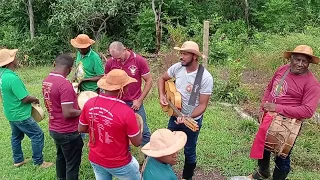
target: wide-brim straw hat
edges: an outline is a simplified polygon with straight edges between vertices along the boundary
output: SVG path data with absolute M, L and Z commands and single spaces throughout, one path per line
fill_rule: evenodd
M 80 34 L 75 38 L 70 40 L 71 44 L 73 47 L 81 49 L 86 48 L 90 46 L 95 43 L 95 41 L 89 38 L 89 36 L 85 34 Z
M 191 53 L 196 54 L 196 55 L 204 58 L 205 56 L 199 51 L 199 47 L 197 43 L 193 41 L 187 41 L 183 43 L 181 47 L 174 47 L 175 50 L 188 52 Z
M 301 45 L 297 46 L 293 51 L 288 51 L 284 52 L 284 58 L 289 59 L 290 59 L 291 55 L 294 54 L 303 54 L 311 57 L 312 59 L 311 63 L 316 64 L 318 64 L 320 60 L 319 59 L 317 56 L 314 56 L 313 51 L 313 50 L 310 46 L 306 45 Z
M 83 92 L 79 93 L 77 100 L 79 108 L 80 108 L 82 111 L 83 107 L 88 100 L 94 97 L 98 96 L 99 95 L 95 92 L 91 91 L 81 91 Z
M 142 152 L 148 156 L 158 158 L 156 157 L 161 157 L 173 154 L 180 150 L 181 149 L 185 146 L 187 139 L 187 134 L 181 131 L 172 131 L 168 129 L 158 129 L 151 135 L 150 142 L 143 146 L 141 150 Z
M 137 82 L 137 80 L 129 76 L 128 75 L 126 72 L 120 69 L 113 69 L 107 74 L 102 77 L 97 83 L 98 87 L 105 90 L 110 91 L 120 90 L 121 89 L 127 85 L 131 83 Z
M 7 65 L 14 61 L 14 60 L 16 56 L 16 52 L 17 54 L 18 49 L 11 49 L 13 50 L 7 49 L 1 49 L 0 52 L 0 67 Z
M 40 122 L 44 119 L 45 115 L 44 111 L 40 105 L 38 104 L 33 103 L 31 104 L 32 108 L 31 115 L 36 122 Z

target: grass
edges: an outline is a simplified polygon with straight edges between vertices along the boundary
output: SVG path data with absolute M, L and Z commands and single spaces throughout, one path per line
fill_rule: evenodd
M 250 159 L 249 154 L 252 141 L 258 127 L 254 122 L 240 119 L 232 109 L 221 106 L 211 101 L 206 112 L 197 147 L 198 162 L 198 166 L 202 171 L 209 172 L 217 172 L 227 177 L 242 175 L 247 175 L 253 171 L 256 167 L 256 161 Z M 319 179 L 320 175 L 320 141 L 317 140 L 320 135 L 320 127 L 307 122 L 304 125 L 301 136 L 298 139 L 292 155 L 292 171 L 288 177 L 293 180 L 308 179 Z M 10 141 L 11 133 L 9 125 L 1 110 L 0 115 L 0 171 L 1 169 L 0 179 L 6 180 L 17 179 L 38 179 L 55 179 L 55 167 L 45 169 L 41 169 L 35 166 L 31 162 L 19 168 L 13 168 L 12 154 Z M 157 128 L 166 128 L 168 119 L 167 115 L 163 113 L 157 99 L 156 93 L 157 89 L 153 88 L 145 103 L 149 127 L 153 133 Z M 17 72 L 24 82 L 31 95 L 41 98 L 41 82 L 51 69 L 50 67 L 39 67 L 37 68 L 21 69 Z M 55 160 L 55 145 L 48 133 L 48 119 L 39 123 L 45 134 L 44 160 L 54 162 Z M 93 171 L 87 158 L 88 147 L 84 146 L 80 174 L 80 179 L 94 179 Z M 23 141 L 22 145 L 24 154 L 26 158 L 30 158 L 32 155 L 30 140 L 26 137 Z M 133 154 L 141 161 L 142 155 L 137 148 L 133 148 Z M 181 162 L 175 167 L 179 172 L 182 168 L 183 153 L 180 153 Z M 41 103 L 44 108 L 42 99 L 41 99 Z

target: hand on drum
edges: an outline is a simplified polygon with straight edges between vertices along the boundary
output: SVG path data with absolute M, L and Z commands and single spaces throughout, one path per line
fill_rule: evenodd
M 263 109 L 266 111 L 271 112 L 275 112 L 276 110 L 276 104 L 267 102 L 263 104 Z

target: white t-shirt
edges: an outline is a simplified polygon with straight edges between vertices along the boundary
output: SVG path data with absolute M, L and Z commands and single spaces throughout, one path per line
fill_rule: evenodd
M 170 67 L 167 72 L 170 78 L 175 78 L 175 84 L 178 92 L 181 94 L 182 98 L 182 113 L 185 115 L 191 115 L 194 109 L 196 107 L 199 105 L 199 95 L 197 96 L 195 105 L 196 106 L 191 108 L 188 104 L 191 94 L 193 86 L 196 76 L 198 70 L 188 73 L 187 74 L 186 67 L 182 66 L 180 62 L 178 62 Z M 211 74 L 205 69 L 204 70 L 202 78 L 200 90 L 200 94 L 202 94 L 211 95 L 213 90 L 213 78 Z M 199 116 L 193 119 L 198 119 L 202 116 L 200 114 L 200 116 Z

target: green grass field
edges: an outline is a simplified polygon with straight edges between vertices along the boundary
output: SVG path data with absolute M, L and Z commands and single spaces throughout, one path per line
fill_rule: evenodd
M 226 177 L 250 174 L 256 168 L 256 161 L 249 159 L 249 154 L 252 141 L 258 127 L 255 123 L 249 120 L 243 120 L 238 117 L 235 111 L 219 105 L 214 102 L 211 102 L 206 112 L 199 138 L 197 149 L 198 155 L 198 171 L 218 173 Z M 303 127 L 302 134 L 298 139 L 292 155 L 292 171 L 288 178 L 294 180 L 308 179 L 312 180 L 316 179 L 320 179 L 320 142 L 318 139 L 320 136 L 320 127 L 306 122 Z M 1 180 L 22 179 L 55 179 L 55 167 L 44 169 L 34 166 L 31 161 L 27 164 L 19 168 L 14 168 L 13 166 L 11 146 L 10 142 L 11 132 L 9 124 L 1 110 L 0 117 L 1 122 L 0 131 L 0 168 L 1 172 L 0 177 Z M 41 98 L 41 104 L 44 109 L 41 93 L 41 85 L 42 81 L 52 68 L 48 67 L 39 67 L 35 68 L 21 69 L 17 72 L 24 82 L 31 95 Z M 162 112 L 156 94 L 156 88 L 153 88 L 152 92 L 148 97 L 145 103 L 148 124 L 152 132 L 159 128 L 165 128 L 168 120 L 168 116 Z M 45 134 L 44 160 L 54 162 L 55 160 L 55 148 L 54 143 L 48 133 L 48 119 L 39 123 Z M 88 147 L 84 146 L 80 175 L 80 179 L 94 179 L 93 171 L 87 158 Z M 25 137 L 22 144 L 25 158 L 31 158 L 31 147 L 29 138 Z M 133 154 L 141 161 L 142 154 L 140 153 L 138 148 L 133 148 Z M 174 168 L 178 171 L 182 169 L 182 161 Z M 181 161 L 183 156 L 182 152 L 180 156 Z

